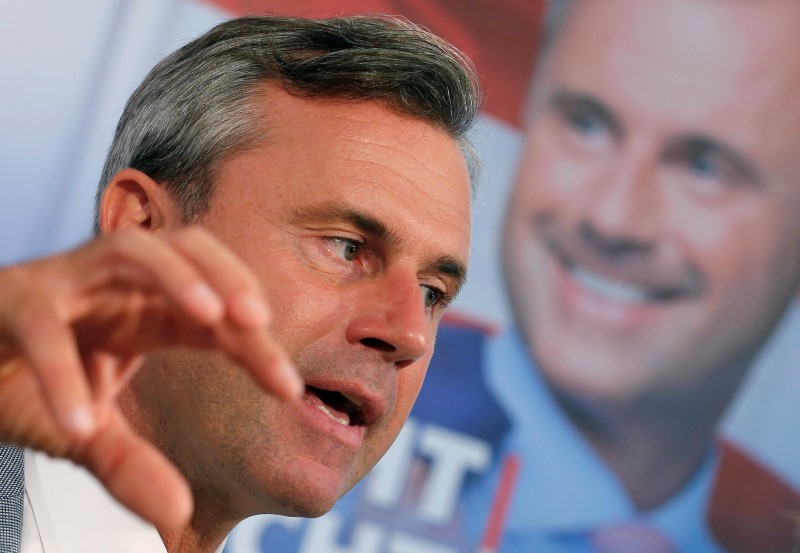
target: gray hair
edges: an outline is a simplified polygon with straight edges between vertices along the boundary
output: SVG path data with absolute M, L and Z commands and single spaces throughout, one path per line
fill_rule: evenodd
M 253 99 L 265 81 L 276 81 L 289 92 L 298 96 L 378 101 L 394 110 L 420 119 L 445 132 L 458 143 L 466 159 L 473 188 L 479 171 L 479 159 L 467 136 L 477 116 L 481 98 L 475 68 L 464 55 L 447 42 L 403 18 L 384 16 L 352 16 L 317 20 L 275 16 L 249 16 L 225 21 L 166 57 L 152 69 L 128 101 L 119 122 L 101 176 L 96 199 L 95 233 L 99 232 L 99 204 L 105 187 L 115 173 L 129 166 L 143 172 L 163 186 L 177 204 L 186 223 L 196 220 L 209 208 L 216 169 L 225 158 L 261 143 L 265 137 L 263 118 Z

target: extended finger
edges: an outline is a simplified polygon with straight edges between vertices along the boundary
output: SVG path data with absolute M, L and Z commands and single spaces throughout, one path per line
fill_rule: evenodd
M 119 413 L 110 413 L 110 419 L 82 449 L 76 456 L 76 461 L 86 466 L 103 484 L 116 499 L 143 518 L 151 522 L 160 530 L 176 530 L 187 524 L 193 508 L 192 496 L 187 482 L 177 469 L 153 446 L 133 432 L 122 419 Z
M 213 324 L 224 316 L 225 307 L 221 298 L 198 268 L 162 238 L 151 233 L 135 229 L 121 231 L 105 237 L 91 244 L 78 253 L 69 265 L 74 274 L 72 281 L 83 290 L 99 289 L 115 282 L 127 283 L 135 287 L 154 288 L 178 305 L 188 314 L 203 324 Z M 97 307 L 88 302 L 83 308 L 88 312 Z
M 188 227 L 170 234 L 166 239 L 177 249 L 198 269 L 225 302 L 227 313 L 234 322 L 245 327 L 253 328 L 264 325 L 268 322 L 269 314 L 268 307 L 262 296 L 260 284 L 245 263 L 221 242 L 208 232 L 198 227 Z
M 299 398 L 304 390 L 304 384 L 297 371 L 290 361 L 285 351 L 272 336 L 262 329 L 258 329 L 251 331 L 242 331 L 223 326 L 215 328 L 215 340 L 220 348 L 246 369 L 264 390 L 281 398 L 289 400 Z
M 78 439 L 91 435 L 94 429 L 94 421 L 90 407 L 91 393 L 74 337 L 68 324 L 61 318 L 53 301 L 44 291 L 20 294 L 11 312 L 3 312 L 4 325 L 19 349 L 32 368 L 44 394 L 46 400 L 56 419 L 63 428 Z

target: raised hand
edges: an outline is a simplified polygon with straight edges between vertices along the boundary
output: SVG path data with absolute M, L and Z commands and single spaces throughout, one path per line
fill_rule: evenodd
M 186 522 L 191 512 L 191 496 L 183 478 L 161 453 L 130 430 L 114 399 L 142 363 L 148 351 L 173 346 L 219 349 L 234 358 L 267 392 L 288 400 L 299 396 L 303 385 L 280 347 L 268 333 L 269 310 L 264 301 L 257 281 L 244 264 L 207 232 L 195 226 L 168 232 L 147 232 L 136 229 L 120 231 L 95 240 L 75 250 L 63 254 L 0 270 L 0 440 L 40 450 L 54 456 L 66 457 L 89 468 L 119 501 L 160 527 L 176 527 Z

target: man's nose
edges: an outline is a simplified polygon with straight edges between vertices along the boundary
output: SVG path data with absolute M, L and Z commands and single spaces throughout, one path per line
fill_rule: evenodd
M 356 344 L 376 352 L 386 361 L 400 368 L 408 365 L 421 358 L 427 351 L 430 346 L 430 316 L 424 305 L 420 286 L 416 275 L 394 275 L 384 274 L 364 284 L 360 294 L 359 303 L 347 328 L 347 340 L 352 344 Z
M 656 239 L 663 220 L 664 201 L 663 192 L 658 183 L 658 157 L 646 146 L 631 145 L 614 156 L 598 174 L 584 198 L 582 224 L 586 234 L 595 239 L 593 245 L 606 246 L 617 253 L 626 252 L 630 253 L 652 243 Z

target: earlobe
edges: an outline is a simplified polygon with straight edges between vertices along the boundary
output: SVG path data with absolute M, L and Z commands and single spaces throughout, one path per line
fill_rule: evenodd
M 128 228 L 139 228 L 147 230 L 154 230 L 164 227 L 170 227 L 178 223 L 178 210 L 163 187 L 143 172 L 130 168 L 126 168 L 115 174 L 109 182 L 102 196 L 99 211 L 99 223 L 101 232 L 105 233 Z

